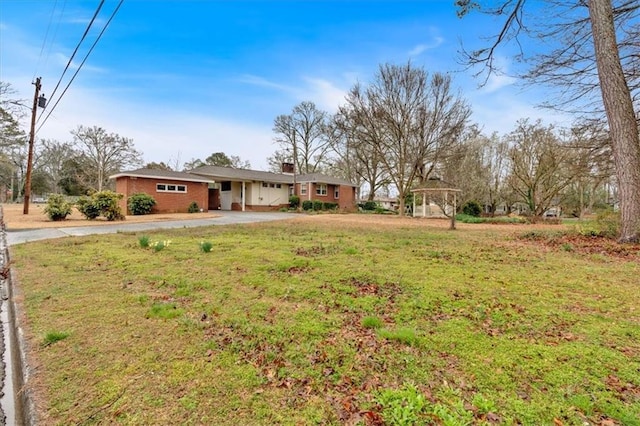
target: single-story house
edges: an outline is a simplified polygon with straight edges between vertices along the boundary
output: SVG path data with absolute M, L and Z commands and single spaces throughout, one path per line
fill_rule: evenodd
M 164 212 L 168 213 L 187 212 L 191 203 L 195 201 L 200 208 L 206 210 L 209 202 L 209 185 L 214 183 L 211 179 L 201 176 L 188 173 L 154 169 L 142 169 L 119 173 L 108 177 L 115 180 L 115 192 L 125 195 L 120 202 L 121 211 L 128 213 L 127 200 L 132 194 L 145 193 L 153 197 L 156 203 L 152 211 L 158 213 Z
M 126 199 L 133 194 L 143 192 L 152 196 L 157 202 L 154 212 L 173 212 L 186 211 L 193 200 L 202 208 L 212 210 L 263 211 L 276 210 L 289 205 L 289 195 L 296 194 L 302 200 L 317 200 L 337 203 L 340 210 L 351 210 L 355 209 L 356 193 L 356 185 L 345 180 L 333 178 L 319 173 L 303 175 L 296 175 L 292 173 L 278 173 L 205 165 L 186 172 L 178 172 L 149 169 L 142 169 L 119 173 L 110 177 L 116 180 L 116 192 L 123 194 L 122 207 L 126 212 Z

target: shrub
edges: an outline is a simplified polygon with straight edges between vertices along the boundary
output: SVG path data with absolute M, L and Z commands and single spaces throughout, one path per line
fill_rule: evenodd
M 480 205 L 477 201 L 468 201 L 463 207 L 463 213 L 470 216 L 479 217 L 482 211 L 482 207 Z
M 324 202 L 323 205 L 323 209 L 326 210 L 335 210 L 338 208 L 338 204 L 333 202 Z
M 72 205 L 66 201 L 63 195 L 58 194 L 54 194 L 50 196 L 44 209 L 44 213 L 48 215 L 49 219 L 53 221 L 60 221 L 65 220 L 67 216 L 71 214 L 72 210 Z
M 94 219 L 99 216 L 103 216 L 109 221 L 120 220 L 124 220 L 124 216 L 118 203 L 121 198 L 122 200 L 123 195 L 107 190 L 103 191 L 97 192 L 88 197 L 83 197 L 78 200 L 76 204 L 79 211 L 88 219 Z
M 200 212 L 200 209 L 196 201 L 192 201 L 188 207 L 188 213 L 195 213 Z
M 377 202 L 373 201 L 366 201 L 362 206 L 363 210 L 370 211 L 375 211 L 378 206 Z
M 313 209 L 314 211 L 318 211 L 322 210 L 323 204 L 323 202 L 318 200 L 314 200 L 313 203 Z
M 587 221 L 576 226 L 576 230 L 580 235 L 587 236 L 610 238 L 615 238 L 619 235 L 620 225 L 620 214 L 609 210 L 605 210 L 598 213 L 595 221 Z
M 295 195 L 291 195 L 289 198 L 289 204 L 290 208 L 295 209 L 297 209 L 300 205 L 300 200 L 299 196 Z
M 130 212 L 134 215 L 145 215 L 151 213 L 152 209 L 156 204 L 155 199 L 151 196 L 145 193 L 137 193 L 129 197 L 127 205 Z
M 213 247 L 213 243 L 209 241 L 202 241 L 200 244 L 200 250 L 205 253 L 208 253 L 212 251 Z
M 148 248 L 150 245 L 150 239 L 148 236 L 144 235 L 140 237 L 139 238 L 138 240 L 140 247 L 144 248 Z
M 313 201 L 309 200 L 305 200 L 302 202 L 302 206 L 303 210 L 308 211 L 313 209 Z
M 93 204 L 91 198 L 87 197 L 88 196 L 83 196 L 77 200 L 76 205 L 77 208 L 83 216 L 89 220 L 92 220 L 100 216 L 100 211 L 97 206 Z

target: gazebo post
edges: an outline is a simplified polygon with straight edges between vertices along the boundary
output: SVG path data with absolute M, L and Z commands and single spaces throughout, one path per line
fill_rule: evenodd
M 457 203 L 457 195 L 454 191 L 453 196 L 453 212 L 452 210 L 450 229 L 455 231 L 456 227 L 456 220 L 455 215 L 456 217 Z M 447 197 L 448 199 L 448 195 L 447 193 Z
M 416 202 L 415 199 L 416 195 L 414 192 L 412 199 L 413 206 L 412 213 L 412 217 L 415 217 L 416 206 Z
M 426 216 L 426 192 L 423 192 L 422 195 L 422 217 L 425 218 Z

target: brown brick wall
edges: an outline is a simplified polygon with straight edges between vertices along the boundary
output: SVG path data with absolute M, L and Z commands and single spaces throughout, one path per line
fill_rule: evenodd
M 208 203 L 208 184 L 201 182 L 194 182 L 178 181 L 167 179 L 155 179 L 128 177 L 121 177 L 116 179 L 116 192 L 125 195 L 120 202 L 120 207 L 129 214 L 127 210 L 127 198 L 132 195 L 138 193 L 145 193 L 153 197 L 157 201 L 152 213 L 164 213 L 187 212 L 189 206 L 194 200 L 200 208 L 207 209 Z M 184 185 L 188 188 L 186 193 L 168 192 L 156 192 L 156 185 L 157 183 L 166 184 Z

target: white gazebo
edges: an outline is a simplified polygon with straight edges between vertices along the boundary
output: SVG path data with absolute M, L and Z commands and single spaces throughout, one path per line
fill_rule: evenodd
M 421 216 L 426 218 L 427 204 L 427 199 L 442 197 L 443 205 L 444 206 L 443 213 L 447 216 L 446 206 L 451 206 L 452 208 L 450 216 L 451 218 L 451 222 L 450 229 L 456 229 L 455 217 L 457 206 L 457 194 L 461 192 L 461 190 L 456 188 L 451 184 L 438 178 L 430 178 L 425 182 L 423 187 L 412 189 L 413 196 L 413 217 L 416 217 L 416 195 L 422 195 L 422 209 Z

